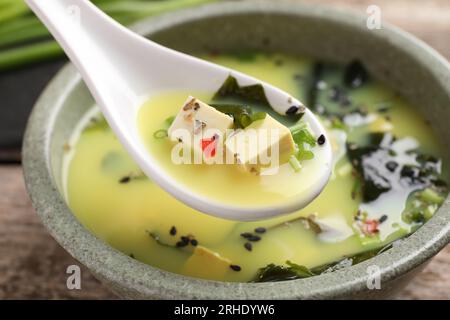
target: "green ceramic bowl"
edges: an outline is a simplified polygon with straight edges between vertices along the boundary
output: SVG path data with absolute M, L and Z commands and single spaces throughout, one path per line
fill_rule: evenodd
M 36 104 L 28 124 L 23 149 L 23 162 L 26 184 L 33 203 L 42 222 L 61 245 L 113 291 L 123 298 L 210 298 L 265 299 L 372 298 L 387 297 L 401 287 L 450 241 L 450 202 L 448 198 L 433 218 L 405 241 L 374 258 L 343 270 L 310 278 L 283 282 L 254 284 L 217 282 L 191 278 L 168 272 L 143 264 L 119 252 L 95 237 L 78 222 L 63 200 L 61 179 L 63 147 L 81 116 L 94 102 L 73 66 L 69 64 L 60 71 L 47 87 Z M 340 62 L 347 62 L 356 58 L 362 60 L 372 74 L 392 87 L 409 99 L 434 126 L 445 147 L 447 159 L 450 159 L 450 131 L 447 126 L 450 116 L 450 64 L 424 43 L 396 28 L 384 25 L 382 29 L 369 30 L 366 26 L 366 19 L 326 8 L 283 3 L 275 3 L 222 3 L 170 14 L 135 25 L 136 31 L 172 48 L 191 53 L 200 53 L 206 50 L 231 51 L 244 48 L 304 55 Z M 380 269 L 381 289 L 370 290 L 366 284 L 369 278 L 368 267 L 375 265 Z

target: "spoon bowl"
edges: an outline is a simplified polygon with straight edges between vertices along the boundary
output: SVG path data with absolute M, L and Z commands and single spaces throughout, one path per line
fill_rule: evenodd
M 50 31 L 79 71 L 110 126 L 120 141 L 145 174 L 176 198 L 193 208 L 208 214 L 228 219 L 241 220 L 256 220 L 287 213 L 303 208 L 319 195 L 327 183 L 331 173 L 332 155 L 330 143 L 325 143 L 313 161 L 320 161 L 320 168 L 308 192 L 280 204 L 262 207 L 242 207 L 219 202 L 191 191 L 164 171 L 145 147 L 139 134 L 137 123 L 137 115 L 140 108 L 147 99 L 157 93 L 172 90 L 190 90 L 194 92 L 215 92 L 231 74 L 241 86 L 259 84 L 263 86 L 268 101 L 277 113 L 284 114 L 293 106 L 299 107 L 304 105 L 287 93 L 269 84 L 239 72 L 169 49 L 132 32 L 109 17 L 87 0 L 25 0 L 29 6 Z M 302 118 L 309 126 L 311 131 L 315 136 L 326 135 L 325 129 L 309 109 L 305 108 L 305 112 Z

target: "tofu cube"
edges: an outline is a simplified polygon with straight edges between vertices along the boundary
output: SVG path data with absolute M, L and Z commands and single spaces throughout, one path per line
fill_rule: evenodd
M 269 115 L 266 115 L 265 119 L 256 121 L 243 130 L 238 131 L 234 134 L 228 137 L 225 143 L 227 158 L 228 162 L 230 157 L 234 157 L 235 161 L 242 166 L 245 170 L 256 174 L 260 173 L 262 168 L 276 167 L 288 161 L 290 156 L 295 152 L 295 145 L 290 130 Z
M 233 119 L 228 115 L 218 111 L 214 108 L 194 97 L 189 96 L 174 120 L 168 131 L 169 138 L 173 141 L 179 141 L 191 148 L 195 153 L 200 154 L 204 157 L 215 157 L 215 151 L 212 151 L 213 144 L 207 153 L 205 149 L 213 140 L 222 141 L 226 134 L 226 130 L 232 128 L 233 124 Z
M 193 253 L 186 262 L 183 267 L 183 271 L 191 276 L 207 279 L 212 279 L 223 278 L 226 273 L 229 272 L 231 263 L 229 259 L 225 258 L 205 247 L 199 245 L 195 249 Z

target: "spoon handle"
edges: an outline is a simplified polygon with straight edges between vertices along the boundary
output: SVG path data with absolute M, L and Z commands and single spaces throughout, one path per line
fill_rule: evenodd
M 124 112 L 124 107 L 135 108 L 141 103 L 139 94 L 146 92 L 139 72 L 142 67 L 135 55 L 144 47 L 148 55 L 157 54 L 162 50 L 162 46 L 141 37 L 115 21 L 87 0 L 25 0 L 28 5 L 49 30 L 81 74 L 83 79 L 114 131 L 126 134 L 127 130 L 123 126 L 124 122 L 130 124 L 134 123 L 134 112 Z

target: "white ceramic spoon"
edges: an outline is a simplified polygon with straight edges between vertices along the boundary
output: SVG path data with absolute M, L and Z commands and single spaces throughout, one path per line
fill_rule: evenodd
M 238 72 L 164 47 L 134 33 L 113 20 L 87 0 L 25 0 L 29 6 L 50 31 L 79 71 L 108 122 L 118 138 L 146 175 L 179 200 L 192 207 L 205 213 L 228 219 L 245 220 L 257 220 L 280 214 L 292 212 L 306 206 L 321 192 L 328 180 L 331 172 L 332 154 L 328 138 L 313 161 L 320 161 L 321 168 L 314 177 L 315 180 L 307 192 L 276 206 L 262 207 L 242 207 L 214 201 L 204 195 L 195 193 L 177 181 L 161 168 L 143 144 L 137 128 L 137 113 L 145 98 L 162 91 L 173 90 L 189 90 L 193 92 L 215 92 L 231 73 L 241 85 L 261 83 L 264 87 L 267 98 L 276 111 L 283 114 L 292 106 L 301 106 L 302 104 L 283 91 L 259 80 Z M 314 115 L 307 108 L 303 119 L 308 122 L 313 133 L 317 136 L 322 134 L 326 135 L 325 130 Z

